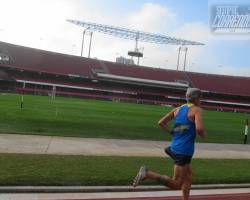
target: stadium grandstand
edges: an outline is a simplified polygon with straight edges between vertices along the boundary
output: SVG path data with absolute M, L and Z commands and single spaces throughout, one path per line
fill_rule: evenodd
M 187 87 L 199 87 L 203 92 L 203 108 L 210 109 L 238 112 L 250 112 L 250 91 L 249 87 L 250 83 L 250 78 L 246 77 L 217 75 L 210 74 L 171 70 L 149 67 L 133 65 L 129 65 L 106 61 L 57 53 L 31 48 L 0 42 L 0 80 L 1 84 L 0 89 L 3 92 L 13 92 L 29 94 L 50 95 L 54 92 L 59 96 L 69 96 L 108 100 L 151 104 L 155 104 L 177 106 L 185 102 L 185 91 Z

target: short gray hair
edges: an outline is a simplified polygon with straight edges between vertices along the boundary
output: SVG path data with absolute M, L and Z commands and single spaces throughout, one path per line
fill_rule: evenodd
M 200 97 L 201 97 L 202 93 L 200 89 L 196 88 L 188 88 L 186 92 L 186 98 L 187 102 L 193 101 L 194 100 Z

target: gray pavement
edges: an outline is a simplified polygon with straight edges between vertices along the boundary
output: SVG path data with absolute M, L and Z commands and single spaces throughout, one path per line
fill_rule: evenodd
M 120 156 L 149 156 L 164 157 L 166 156 L 163 150 L 170 143 L 162 141 L 125 140 L 113 139 L 85 138 L 63 137 L 47 136 L 29 135 L 7 134 L 0 134 L 0 153 L 13 153 L 36 154 L 44 154 L 67 155 L 85 155 Z M 250 145 L 236 144 L 221 144 L 199 143 L 196 146 L 196 152 L 194 157 L 199 158 L 213 158 L 218 159 L 222 158 L 243 159 L 250 159 Z

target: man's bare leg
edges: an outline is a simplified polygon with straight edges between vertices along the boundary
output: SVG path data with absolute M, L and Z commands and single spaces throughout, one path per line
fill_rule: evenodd
M 175 165 L 174 168 L 174 173 L 173 178 L 167 177 L 169 176 L 162 175 L 152 171 L 148 170 L 146 175 L 146 179 L 150 179 L 155 180 L 168 187 L 171 189 L 181 189 L 181 187 L 183 180 L 183 169 L 185 169 L 181 166 Z
M 185 165 L 184 167 L 185 175 L 183 183 L 181 187 L 183 196 L 183 200 L 188 200 L 189 198 L 190 192 L 192 181 L 192 169 L 191 165 Z

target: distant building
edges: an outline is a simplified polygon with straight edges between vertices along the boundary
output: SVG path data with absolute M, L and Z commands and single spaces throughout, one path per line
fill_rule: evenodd
M 130 65 L 133 65 L 134 63 L 133 59 L 129 59 L 121 56 L 116 58 L 116 62 L 119 63 Z

